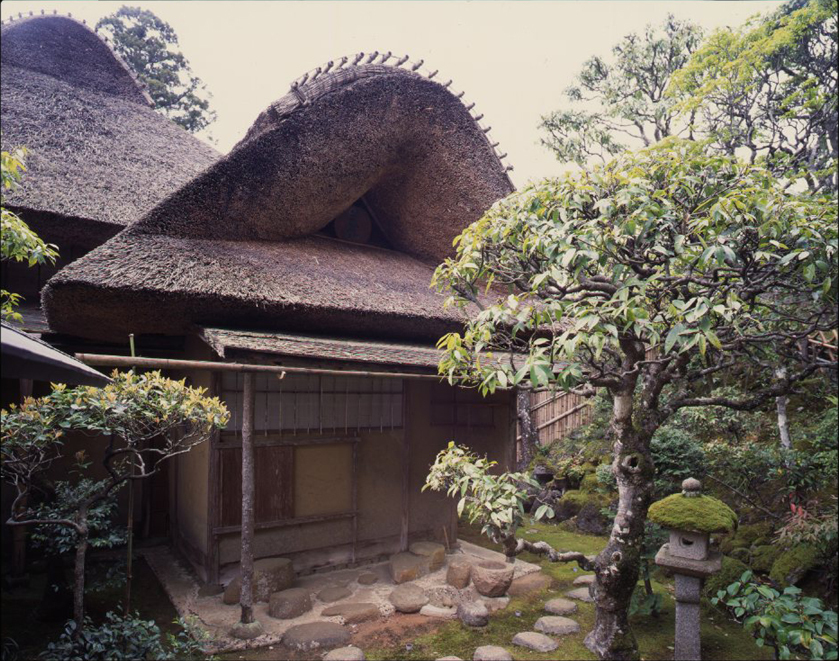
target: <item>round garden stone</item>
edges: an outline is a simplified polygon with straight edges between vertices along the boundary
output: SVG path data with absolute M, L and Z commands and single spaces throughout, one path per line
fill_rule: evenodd
M 406 552 L 401 552 L 390 557 L 390 570 L 394 582 L 398 584 L 409 582 L 427 574 L 429 570 L 429 558 Z
M 558 616 L 543 616 L 538 619 L 534 626 L 535 630 L 542 633 L 556 636 L 577 633 L 580 631 L 580 626 L 576 621 L 566 617 Z
M 561 598 L 556 598 L 549 601 L 545 604 L 545 610 L 550 613 L 561 616 L 568 615 L 577 612 L 577 605 L 573 602 L 567 599 Z
M 580 576 L 573 581 L 573 585 L 582 586 L 587 586 L 593 584 L 595 580 L 595 575 L 591 574 L 585 575 Z
M 567 597 L 588 603 L 593 603 L 594 599 L 591 595 L 588 587 L 582 587 L 571 590 L 565 593 Z
M 283 643 L 292 649 L 306 651 L 326 647 L 336 647 L 344 645 L 349 641 L 350 631 L 337 623 L 329 622 L 312 622 L 291 627 L 286 632 L 283 638 Z
M 364 661 L 366 658 L 363 651 L 359 648 L 353 645 L 334 649 L 328 653 L 323 657 L 324 661 Z
M 513 645 L 521 646 L 539 652 L 549 652 L 558 648 L 558 643 L 549 637 L 541 633 L 535 632 L 522 632 L 515 635 L 512 641 Z
M 493 645 L 487 645 L 485 646 L 481 646 L 476 649 L 473 656 L 473 661 L 512 661 L 512 655 L 505 648 Z
M 414 613 L 420 611 L 421 608 L 428 603 L 429 599 L 421 588 L 412 584 L 404 584 L 396 587 L 390 594 L 389 599 L 397 611 L 404 613 Z
M 269 602 L 269 615 L 274 618 L 279 619 L 293 619 L 311 610 L 312 604 L 309 592 L 303 588 L 292 588 L 277 592 L 271 595 Z
M 369 585 L 374 584 L 378 582 L 379 578 L 375 573 L 369 572 L 365 572 L 360 575 L 357 580 L 359 584 L 364 585 Z
M 323 589 L 317 594 L 317 598 L 321 601 L 329 603 L 351 596 L 352 591 L 345 587 L 337 586 L 331 586 Z
M 442 567 L 445 561 L 445 546 L 435 542 L 422 541 L 410 544 L 409 551 L 416 555 L 428 558 L 429 571 L 434 571 Z
M 234 625 L 230 631 L 230 635 L 236 638 L 244 640 L 251 640 L 263 634 L 264 630 L 262 624 L 258 621 L 256 621 L 246 624 L 239 622 Z
M 458 605 L 457 612 L 459 618 L 463 624 L 473 627 L 482 627 L 487 625 L 489 621 L 489 611 L 486 606 L 482 601 L 474 601 L 472 602 L 463 602 Z
M 449 560 L 446 577 L 446 582 L 450 585 L 458 589 L 463 589 L 469 584 L 471 573 L 471 563 L 465 559 L 453 559 Z
M 357 602 L 350 602 L 328 607 L 321 612 L 321 616 L 341 616 L 346 624 L 353 624 L 379 618 L 381 614 L 377 606 L 373 603 Z
M 493 597 L 499 597 L 504 595 L 507 591 L 512 583 L 514 572 L 514 566 L 510 564 L 494 561 L 482 561 L 472 565 L 471 576 L 473 584 L 479 593 L 484 596 Z
M 420 609 L 419 613 L 424 616 L 451 620 L 457 619 L 457 609 L 453 607 L 443 607 L 435 606 L 431 604 L 427 604 Z
M 541 572 L 535 572 L 513 580 L 507 592 L 510 596 L 519 596 L 540 591 L 551 585 L 551 578 Z

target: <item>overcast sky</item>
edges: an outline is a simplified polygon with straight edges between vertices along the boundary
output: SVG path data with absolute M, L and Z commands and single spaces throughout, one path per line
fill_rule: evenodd
M 563 168 L 539 142 L 539 117 L 563 105 L 562 89 L 571 84 L 583 61 L 594 55 L 607 56 L 611 48 L 622 36 L 663 20 L 668 12 L 695 21 L 707 29 L 739 25 L 752 15 L 776 9 L 781 2 L 749 1 L 542 1 L 396 2 L 392 1 L 244 2 L 42 2 L 7 0 L 0 4 L 2 19 L 22 13 L 58 10 L 86 20 L 90 26 L 125 3 L 150 9 L 176 29 L 183 52 L 211 92 L 218 119 L 211 129 L 221 152 L 226 152 L 242 137 L 259 113 L 271 102 L 288 92 L 290 82 L 306 71 L 341 56 L 377 50 L 420 59 L 444 81 L 452 78 L 454 91 L 465 91 L 464 101 L 477 103 L 475 110 L 485 115 L 483 122 L 492 126 L 491 136 L 509 156 L 514 182 L 520 186 L 529 179 L 558 174 Z

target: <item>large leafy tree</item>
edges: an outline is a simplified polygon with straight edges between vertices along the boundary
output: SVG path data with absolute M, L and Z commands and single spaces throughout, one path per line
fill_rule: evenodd
M 637 647 L 626 614 L 637 582 L 647 509 L 652 498 L 654 468 L 649 445 L 654 432 L 681 408 L 713 405 L 748 411 L 779 395 L 786 394 L 819 369 L 837 365 L 799 347 L 813 332 L 837 326 L 837 218 L 835 205 L 825 198 L 789 194 L 768 170 L 719 154 L 707 154 L 700 143 L 672 138 L 636 154 L 628 153 L 597 169 L 538 183 L 501 201 L 457 238 L 457 254 L 436 269 L 434 282 L 471 316 L 463 332 L 443 336 L 440 370 L 453 382 L 476 382 L 484 392 L 520 384 L 589 393 L 606 388 L 613 401 L 614 472 L 619 490 L 619 505 L 609 542 L 594 564 L 597 623 L 585 642 L 600 658 L 637 659 Z M 746 379 L 748 384 L 735 398 L 713 393 L 724 379 Z M 500 352 L 519 352 L 520 359 L 499 362 Z
M 117 12 L 100 20 L 95 27 L 109 35 L 115 50 L 147 87 L 157 109 L 188 131 L 195 133 L 204 130 L 216 119 L 216 113 L 210 108 L 209 96 L 203 83 L 193 72 L 188 61 L 178 49 L 178 37 L 172 27 L 149 10 L 136 7 L 122 6 Z
M 569 106 L 543 117 L 541 127 L 548 134 L 542 141 L 562 162 L 575 162 L 582 165 L 593 159 L 606 160 L 627 149 L 648 146 L 685 128 L 685 122 L 679 123 L 675 100 L 666 95 L 672 75 L 687 63 L 691 54 L 699 45 L 702 35 L 699 27 L 687 21 L 680 21 L 670 14 L 660 27 L 648 26 L 642 35 L 629 34 L 614 46 L 609 60 L 596 56 L 586 61 L 574 84 L 564 91 Z
M 670 94 L 683 114 L 689 116 L 691 130 L 710 139 L 712 145 L 727 153 L 746 152 L 752 162 L 762 157 L 771 169 L 791 181 L 803 176 L 811 190 L 837 190 L 836 166 L 839 155 L 837 112 L 837 0 L 793 0 L 766 18 L 752 20 L 740 29 L 725 28 L 714 32 L 694 54 L 685 67 L 674 74 Z

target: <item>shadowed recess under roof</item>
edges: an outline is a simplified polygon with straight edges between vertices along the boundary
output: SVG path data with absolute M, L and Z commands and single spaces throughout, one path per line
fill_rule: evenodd
M 196 238 L 283 240 L 318 232 L 363 195 L 390 246 L 419 258 L 438 261 L 452 253 L 452 239 L 496 202 L 514 189 L 484 132 L 466 108 L 445 86 L 410 71 L 383 65 L 360 65 L 321 75 L 316 82 L 282 97 L 259 116 L 247 135 L 227 156 L 162 203 L 132 228 L 132 232 Z

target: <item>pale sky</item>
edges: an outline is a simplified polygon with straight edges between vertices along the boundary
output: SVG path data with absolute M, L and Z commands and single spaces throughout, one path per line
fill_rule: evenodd
M 226 152 L 242 137 L 261 111 L 289 91 L 290 82 L 312 68 L 357 52 L 391 51 L 398 56 L 409 54 L 412 61 L 424 59 L 423 70 L 439 69 L 438 80 L 453 80 L 452 90 L 465 92 L 464 100 L 485 116 L 481 123 L 492 126 L 491 136 L 509 156 L 505 161 L 515 167 L 511 178 L 518 187 L 530 179 L 556 175 L 565 169 L 540 142 L 539 117 L 563 106 L 562 91 L 571 84 L 583 61 L 594 55 L 608 56 L 612 46 L 626 34 L 641 31 L 647 23 L 660 24 L 669 12 L 698 23 L 707 30 L 727 25 L 737 26 L 753 15 L 777 8 L 781 1 L 504 1 L 342 1 L 180 2 L 110 1 L 36 2 L 25 0 L 7 0 L 0 5 L 3 20 L 22 11 L 70 13 L 94 26 L 98 19 L 117 10 L 123 3 L 152 10 L 175 29 L 185 56 L 213 94 L 212 105 L 219 115 L 211 130 L 220 151 Z

